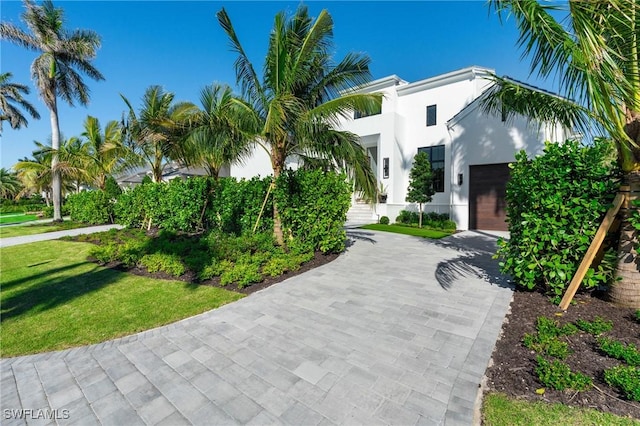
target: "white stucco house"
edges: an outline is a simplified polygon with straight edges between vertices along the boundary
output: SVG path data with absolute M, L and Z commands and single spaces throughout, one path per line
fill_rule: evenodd
M 343 119 L 339 127 L 358 135 L 370 158 L 379 182 L 386 188 L 387 201 L 371 206 L 359 202 L 355 195 L 348 219 L 354 222 L 375 222 L 380 216 L 387 215 L 393 223 L 401 210 L 405 209 L 417 211 L 417 206 L 405 201 L 413 158 L 420 150 L 428 153 L 435 176 L 434 183 L 436 192 L 431 203 L 424 206 L 425 211 L 448 213 L 459 229 L 506 230 L 504 193 L 509 174 L 508 163 L 514 161 L 516 152 L 524 149 L 530 155 L 541 154 L 545 141 L 564 141 L 570 132 L 560 127 L 534 123 L 521 116 L 505 122 L 501 114 L 497 116 L 485 115 L 478 100 L 493 84 L 488 78 L 495 70 L 473 66 L 411 83 L 394 75 L 375 80 L 357 90 L 361 92 L 377 92 L 385 94 L 379 114 L 367 116 L 355 112 L 353 117 Z M 269 160 L 266 154 L 259 150 L 242 165 L 230 167 L 230 175 L 237 177 L 265 176 L 272 173 Z

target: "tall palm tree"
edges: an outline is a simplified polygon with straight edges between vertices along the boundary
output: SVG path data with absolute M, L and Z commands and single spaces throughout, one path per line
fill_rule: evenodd
M 370 81 L 369 58 L 363 55 L 349 54 L 335 65 L 330 55 L 333 32 L 333 20 L 327 11 L 323 10 L 315 20 L 310 17 L 306 7 L 300 6 L 294 15 L 288 19 L 283 11 L 276 15 L 266 54 L 262 81 L 258 76 L 238 38 L 229 17 L 224 9 L 217 13 L 218 21 L 228 36 L 232 50 L 238 54 L 235 64 L 236 76 L 247 104 L 251 106 L 260 125 L 254 141 L 270 155 L 275 181 L 284 170 L 287 157 L 297 154 L 326 159 L 346 169 L 355 179 L 356 189 L 364 192 L 371 197 L 375 197 L 377 183 L 365 151 L 359 144 L 359 138 L 354 134 L 334 129 L 341 117 L 346 117 L 356 110 L 372 113 L 380 108 L 382 96 L 378 94 L 358 94 L 352 89 Z M 278 206 L 274 203 L 274 236 L 280 244 L 284 243 Z
M 631 186 L 632 197 L 640 192 L 640 58 L 638 44 L 640 40 L 640 3 L 636 0 L 596 0 L 592 1 L 570 0 L 565 6 L 554 3 L 542 4 L 535 0 L 492 0 L 490 3 L 500 17 L 513 17 L 520 33 L 519 43 L 525 56 L 531 56 L 531 71 L 543 78 L 556 77 L 563 99 L 518 87 L 508 80 L 500 80 L 484 106 L 490 111 L 504 110 L 508 114 L 525 114 L 535 119 L 554 121 L 568 127 L 576 126 L 585 132 L 594 124 L 609 135 L 616 143 L 619 162 L 624 174 L 624 183 Z M 623 279 L 613 284 L 610 294 L 614 302 L 640 308 L 640 284 L 639 259 L 636 251 L 637 233 L 628 220 L 632 212 L 625 208 L 622 212 L 622 225 L 617 275 Z
M 15 198 L 21 189 L 21 185 L 20 181 L 17 177 L 16 173 L 5 168 L 0 168 L 0 198 L 5 199 L 10 199 Z
M 95 80 L 104 80 L 103 76 L 91 63 L 100 45 L 100 38 L 95 32 L 88 30 L 67 31 L 64 27 L 64 14 L 62 8 L 56 8 L 50 0 L 45 0 L 40 7 L 30 0 L 24 0 L 25 10 L 22 17 L 30 32 L 26 32 L 12 24 L 6 22 L 0 23 L 0 37 L 31 50 L 42 53 L 31 64 L 31 73 L 41 97 L 49 110 L 52 133 L 52 148 L 54 152 L 52 163 L 54 170 L 52 177 L 52 193 L 54 212 L 54 221 L 61 221 L 61 177 L 55 169 L 58 162 L 56 151 L 60 148 L 60 134 L 58 114 L 58 96 L 72 106 L 76 100 L 83 106 L 89 102 L 89 87 L 84 83 L 80 72 Z
M 253 135 L 258 132 L 258 123 L 252 110 L 240 99 L 234 96 L 231 88 L 227 85 L 213 84 L 202 89 L 200 96 L 201 110 L 194 119 L 187 139 L 188 153 L 188 164 L 204 167 L 210 176 L 217 178 L 222 166 L 240 162 L 250 154 L 252 148 L 251 141 Z
M 0 73 L 0 135 L 2 132 L 2 122 L 7 120 L 13 129 L 17 129 L 28 125 L 27 120 L 18 107 L 11 104 L 16 104 L 27 112 L 35 119 L 39 119 L 40 116 L 36 109 L 27 101 L 23 98 L 23 94 L 28 94 L 30 91 L 28 86 L 11 82 L 12 73 L 7 72 L 5 73 Z
M 173 104 L 174 94 L 166 91 L 160 86 L 155 85 L 148 88 L 143 96 L 141 107 L 137 115 L 128 99 L 121 95 L 129 110 L 127 119 L 124 128 L 127 137 L 144 161 L 151 169 L 153 182 L 158 182 L 162 180 L 164 166 L 167 159 L 181 159 L 185 157 L 184 144 L 192 121 L 198 112 L 198 108 L 193 103 L 183 102 Z
M 87 161 L 86 165 L 87 173 L 93 185 L 98 188 L 104 190 L 107 178 L 115 174 L 119 174 L 139 164 L 139 160 L 128 146 L 124 144 L 123 132 L 119 122 L 115 121 L 108 121 L 103 131 L 98 119 L 88 115 L 83 124 L 84 129 L 81 135 L 88 145 Z

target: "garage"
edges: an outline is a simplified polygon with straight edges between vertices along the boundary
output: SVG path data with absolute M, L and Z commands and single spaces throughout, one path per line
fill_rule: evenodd
M 506 185 L 510 177 L 508 163 L 502 163 L 498 164 L 478 165 L 470 166 L 469 181 L 469 229 L 494 230 L 504 231 L 508 230 L 508 225 L 506 222 Z

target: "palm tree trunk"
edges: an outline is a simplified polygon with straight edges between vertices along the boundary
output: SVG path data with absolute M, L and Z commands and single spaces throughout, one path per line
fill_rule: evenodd
M 52 199 L 54 211 L 53 222 L 62 222 L 61 207 L 61 179 L 59 171 L 57 169 L 58 161 L 58 151 L 60 147 L 60 133 L 56 101 L 55 96 L 50 109 L 50 118 L 52 133 L 52 144 L 53 154 L 51 166 L 52 168 Z
M 629 196 L 629 203 L 625 203 L 621 209 L 621 225 L 620 238 L 618 248 L 618 263 L 615 276 L 619 279 L 613 283 L 609 292 L 609 297 L 612 302 L 622 306 L 640 309 L 640 258 L 637 251 L 638 245 L 638 233 L 629 220 L 636 208 L 630 203 L 635 199 L 640 199 L 640 171 L 633 171 L 626 174 L 625 179 L 628 184 L 630 189 Z
M 273 203 L 273 219 L 274 223 L 273 228 L 273 234 L 277 244 L 283 247 L 284 243 L 284 238 L 281 219 L 277 204 L 276 198 L 274 196 Z M 283 155 L 274 148 L 272 155 L 272 165 L 274 173 L 274 185 L 281 174 L 284 168 L 285 159 Z

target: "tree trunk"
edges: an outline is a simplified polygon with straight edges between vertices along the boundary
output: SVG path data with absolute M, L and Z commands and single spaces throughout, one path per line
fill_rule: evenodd
M 276 199 L 274 196 L 273 203 L 273 219 L 274 223 L 273 228 L 273 234 L 277 244 L 283 247 L 284 243 L 284 238 L 281 219 L 278 208 Z M 285 159 L 283 155 L 274 148 L 271 155 L 272 159 L 272 165 L 274 173 L 274 185 L 284 168 Z
M 422 228 L 422 203 L 419 203 L 419 228 Z
M 60 147 L 60 134 L 57 110 L 57 104 L 55 98 L 50 109 L 50 118 L 52 134 L 52 149 L 54 150 L 51 164 L 52 170 L 52 199 L 54 211 L 53 220 L 55 222 L 62 222 L 61 206 L 62 202 L 61 195 L 61 189 L 62 185 L 59 171 L 57 169 L 58 161 L 58 151 Z
M 631 204 L 632 200 L 640 199 L 640 171 L 632 171 L 625 174 L 625 179 L 630 189 L 628 203 L 624 203 L 620 211 L 621 223 L 620 239 L 618 249 L 618 263 L 616 271 L 616 276 L 618 280 L 613 283 L 609 291 L 609 297 L 612 302 L 618 305 L 640 309 L 640 260 L 637 249 L 638 245 L 638 231 L 634 228 L 629 219 L 638 208 Z

